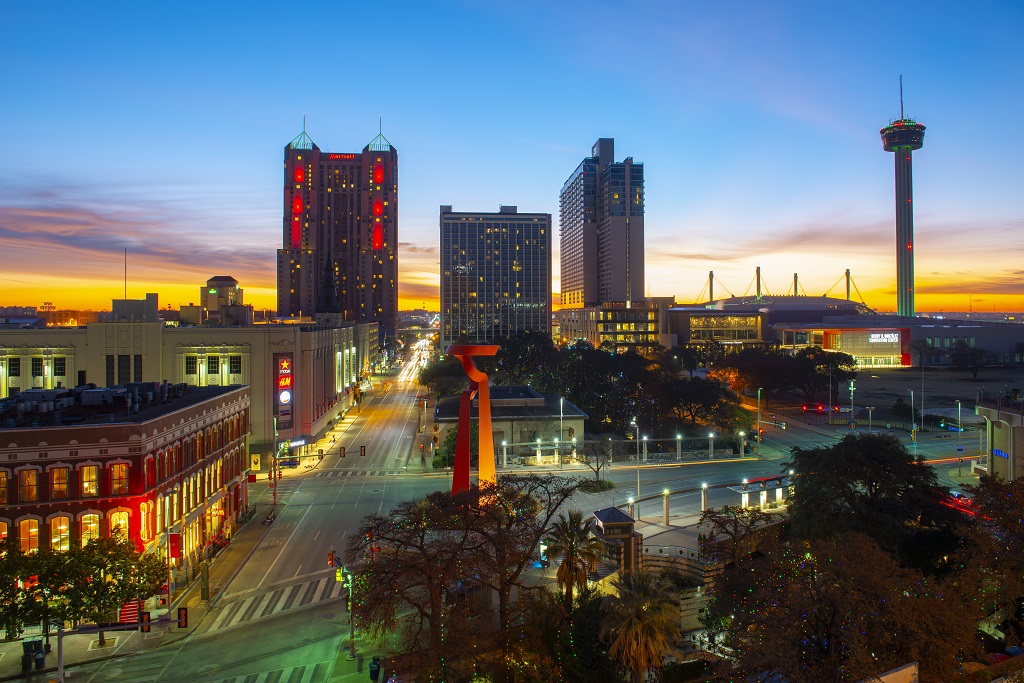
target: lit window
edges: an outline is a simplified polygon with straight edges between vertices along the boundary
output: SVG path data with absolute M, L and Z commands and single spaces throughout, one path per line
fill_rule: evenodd
M 51 479 L 51 498 L 56 499 L 63 499 L 68 497 L 68 468 L 64 467 L 53 468 L 50 473 Z
M 111 488 L 111 493 L 115 495 L 124 494 L 128 493 L 128 464 L 114 464 L 110 466 Z
M 38 471 L 34 470 L 23 470 L 19 472 L 19 502 L 33 502 L 38 500 Z
M 84 548 L 90 541 L 99 539 L 99 526 L 100 522 L 98 514 L 87 514 L 82 516 L 80 524 L 81 526 L 81 541 Z
M 98 495 L 98 466 L 94 465 L 80 467 L 81 497 L 94 497 Z
M 123 535 L 127 539 L 128 531 L 128 513 L 124 511 L 110 513 L 109 519 L 111 536 Z
M 23 519 L 18 524 L 18 532 L 20 545 L 23 552 L 27 553 L 36 552 L 38 549 L 39 521 L 34 519 Z
M 61 516 L 53 518 L 50 522 L 50 532 L 51 536 L 50 545 L 52 551 L 66 551 L 69 549 L 70 531 L 70 517 Z

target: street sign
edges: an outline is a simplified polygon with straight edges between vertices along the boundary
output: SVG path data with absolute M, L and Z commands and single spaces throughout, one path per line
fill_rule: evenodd
M 962 454 L 964 451 L 963 447 L 961 446 L 957 446 L 957 452 Z

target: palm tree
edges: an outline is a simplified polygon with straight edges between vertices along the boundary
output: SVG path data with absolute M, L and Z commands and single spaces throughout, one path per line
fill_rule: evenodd
M 603 542 L 592 534 L 594 522 L 592 518 L 584 522 L 582 510 L 569 510 L 568 517 L 562 514 L 556 522 L 552 525 L 546 538 L 549 556 L 561 555 L 562 559 L 556 574 L 557 585 L 564 590 L 566 613 L 572 612 L 574 587 L 585 583 L 589 568 L 599 559 L 603 548 Z
M 618 592 L 618 597 L 610 597 L 605 606 L 605 615 L 601 629 L 601 637 L 610 643 L 609 655 L 631 673 L 634 683 L 642 683 L 645 672 L 660 670 L 665 656 L 680 633 L 678 618 L 670 585 L 651 572 L 641 571 L 621 576 L 612 583 Z

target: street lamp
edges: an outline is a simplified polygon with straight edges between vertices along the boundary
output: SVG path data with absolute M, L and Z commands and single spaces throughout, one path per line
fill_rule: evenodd
M 756 425 L 757 433 L 757 457 L 761 458 L 761 426 L 760 428 L 761 420 L 761 395 L 762 389 L 760 386 L 757 390 L 757 427 Z
M 963 450 L 961 443 L 962 424 L 961 417 L 961 401 L 956 399 L 958 413 L 957 428 L 957 444 L 958 466 L 958 476 L 961 475 Z
M 643 451 L 643 461 L 647 463 L 648 457 L 648 453 L 647 442 L 648 438 L 646 434 L 642 437 Z
M 709 443 L 709 460 L 713 459 L 714 453 L 714 438 L 715 436 L 713 432 L 708 433 Z
M 681 461 L 681 434 L 677 434 L 676 439 L 677 444 L 676 449 L 677 461 Z
M 637 479 L 637 502 L 640 498 L 640 443 L 639 426 L 635 419 L 630 424 L 636 429 L 636 457 Z
M 561 458 L 560 443 L 562 438 L 564 434 L 563 425 L 563 411 L 564 397 L 560 397 L 559 401 L 560 409 L 559 434 L 556 441 L 559 445 L 557 449 L 557 453 L 560 467 L 561 467 Z
M 869 416 L 869 435 L 872 431 L 872 412 L 875 408 L 872 406 L 867 406 L 866 409 L 868 410 Z
M 916 412 L 914 409 L 914 393 L 913 389 L 910 389 L 911 406 L 912 428 L 911 432 L 912 442 L 916 442 Z
M 849 387 L 851 402 L 851 407 L 850 420 L 851 428 L 854 424 L 854 419 L 855 415 L 854 408 L 854 403 L 855 381 L 851 379 Z

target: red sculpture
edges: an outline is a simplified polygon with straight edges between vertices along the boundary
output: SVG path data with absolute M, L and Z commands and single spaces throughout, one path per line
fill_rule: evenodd
M 496 481 L 492 425 L 487 375 L 476 368 L 473 356 L 494 356 L 500 347 L 496 345 L 468 345 L 452 344 L 447 348 L 446 353 L 460 360 L 465 371 L 470 380 L 470 388 L 462 393 L 457 427 L 456 446 L 452 490 L 452 494 L 470 490 L 470 438 L 471 406 L 474 396 L 479 398 L 478 416 L 479 420 L 478 453 L 478 484 L 488 483 L 494 485 Z

